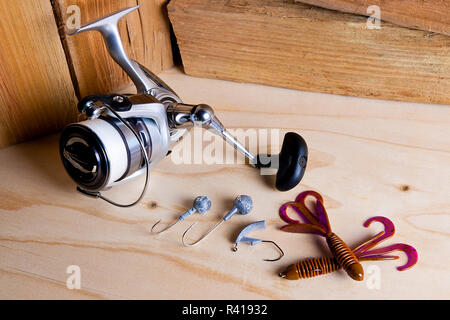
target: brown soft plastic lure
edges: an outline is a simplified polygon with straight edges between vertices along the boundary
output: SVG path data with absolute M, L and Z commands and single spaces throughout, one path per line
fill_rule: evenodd
M 279 215 L 288 225 L 282 227 L 281 230 L 294 233 L 313 233 L 325 237 L 330 250 L 337 262 L 347 273 L 353 280 L 362 281 L 364 278 L 364 271 L 362 266 L 353 252 L 344 241 L 333 232 L 332 232 L 326 211 L 323 204 L 323 199 L 321 195 L 314 191 L 305 191 L 298 195 L 295 201 L 286 203 L 280 207 Z M 315 213 L 313 213 L 306 207 L 305 200 L 309 196 L 316 198 Z M 287 214 L 287 207 L 292 207 L 304 221 L 304 223 L 298 220 L 291 219 Z
M 399 256 L 387 255 L 393 251 L 402 251 L 406 254 L 408 259 L 407 263 L 396 268 L 400 271 L 407 270 L 416 264 L 418 260 L 418 255 L 416 249 L 409 245 L 400 243 L 377 249 L 370 250 L 381 242 L 393 236 L 395 232 L 395 228 L 393 223 L 387 218 L 379 216 L 368 219 L 363 225 L 367 228 L 374 220 L 383 223 L 385 230 L 379 233 L 353 250 L 353 252 L 359 261 L 380 260 L 390 260 L 399 259 Z M 342 267 L 334 257 L 321 257 L 319 258 L 310 258 L 289 266 L 285 271 L 280 273 L 280 276 L 289 280 L 293 280 L 309 278 L 333 272 Z

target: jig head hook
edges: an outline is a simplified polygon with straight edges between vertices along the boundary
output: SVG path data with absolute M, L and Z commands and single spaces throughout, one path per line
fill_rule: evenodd
M 248 214 L 252 210 L 253 206 L 252 200 L 250 196 L 244 195 L 239 195 L 234 201 L 234 207 L 225 215 L 223 219 L 218 222 L 213 228 L 209 230 L 206 234 L 196 241 L 190 244 L 185 242 L 186 235 L 192 228 L 196 223 L 192 224 L 182 235 L 182 243 L 186 246 L 193 246 L 197 244 L 204 239 L 215 230 L 224 222 L 230 220 L 234 214 L 238 213 L 244 215 Z
M 233 248 L 233 251 L 237 252 L 239 242 L 245 242 L 249 243 L 253 246 L 262 242 L 271 243 L 276 246 L 279 251 L 280 251 L 280 255 L 278 258 L 274 259 L 264 259 L 262 260 L 272 262 L 280 260 L 284 255 L 284 253 L 282 249 L 273 241 L 268 240 L 264 240 L 253 238 L 247 237 L 247 234 L 257 230 L 265 229 L 266 227 L 266 222 L 267 221 L 263 220 L 262 221 L 258 221 L 250 224 L 243 228 L 237 237 L 235 241 L 235 244 Z
M 211 206 L 211 200 L 206 196 L 200 196 L 196 198 L 195 199 L 193 203 L 193 207 L 188 210 L 184 213 L 178 217 L 179 218 L 163 229 L 157 232 L 154 232 L 154 228 L 161 222 L 161 220 L 157 221 L 152 227 L 151 229 L 151 233 L 155 234 L 159 234 L 166 231 L 171 228 L 179 222 L 184 220 L 191 215 L 196 212 L 200 214 L 205 214 L 210 210 Z

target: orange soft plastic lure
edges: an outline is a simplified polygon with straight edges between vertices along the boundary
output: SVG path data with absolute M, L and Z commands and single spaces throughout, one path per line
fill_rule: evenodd
M 377 249 L 372 249 L 381 242 L 393 236 L 395 232 L 394 224 L 388 218 L 377 216 L 369 219 L 363 224 L 366 228 L 374 221 L 381 222 L 384 226 L 384 230 L 371 238 L 354 249 L 353 252 L 359 261 L 388 260 L 400 259 L 396 256 L 387 254 L 393 251 L 402 251 L 407 255 L 408 261 L 403 265 L 396 268 L 400 271 L 407 270 L 416 264 L 418 260 L 418 255 L 416 249 L 409 245 L 400 243 L 391 245 Z M 310 258 L 289 266 L 285 271 L 280 273 L 280 276 L 289 280 L 303 279 L 334 272 L 342 267 L 334 257 L 321 257 L 319 258 Z
M 364 278 L 364 271 L 362 266 L 353 252 L 343 240 L 333 232 L 332 232 L 327 213 L 323 204 L 323 199 L 321 195 L 314 191 L 306 191 L 299 194 L 293 202 L 288 202 L 281 206 L 279 211 L 280 217 L 289 224 L 284 226 L 280 230 L 295 233 L 310 233 L 319 235 L 325 237 L 328 245 L 334 257 L 338 263 L 347 273 L 353 280 L 362 281 Z M 306 207 L 305 200 L 309 196 L 316 198 L 315 209 L 315 214 Z M 291 219 L 286 212 L 288 207 L 292 207 L 303 221 Z

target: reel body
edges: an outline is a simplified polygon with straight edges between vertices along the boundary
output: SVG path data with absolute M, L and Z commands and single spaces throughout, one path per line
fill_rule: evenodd
M 78 123 L 68 125 L 62 132 L 60 140 L 60 152 L 63 164 L 66 170 L 79 187 L 86 191 L 97 192 L 127 181 L 144 173 L 147 164 L 141 150 L 139 142 L 132 131 L 120 120 L 110 112 L 100 112 L 111 96 L 90 96 L 80 101 L 79 106 L 80 112 L 87 114 L 89 119 Z M 165 106 L 160 102 L 150 95 L 137 95 L 125 97 L 114 94 L 112 98 L 127 102 L 127 107 L 123 108 L 124 102 L 111 104 L 115 111 L 121 115 L 138 135 L 145 149 L 151 167 L 165 157 L 168 152 L 170 146 L 174 141 L 171 136 Z

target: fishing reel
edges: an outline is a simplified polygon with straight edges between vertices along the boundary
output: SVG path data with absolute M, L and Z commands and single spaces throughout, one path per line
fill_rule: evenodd
M 84 98 L 78 104 L 79 111 L 86 116 L 87 120 L 69 125 L 63 130 L 60 140 L 60 154 L 65 169 L 78 186 L 77 190 L 86 195 L 103 199 L 117 206 L 126 207 L 134 205 L 141 200 L 147 188 L 150 169 L 167 155 L 172 145 L 179 141 L 189 127 L 200 124 L 204 128 L 212 131 L 219 135 L 249 159 L 250 164 L 257 168 L 273 167 L 274 163 L 278 163 L 276 186 L 279 191 L 287 191 L 296 186 L 303 176 L 306 167 L 308 154 L 306 142 L 298 134 L 290 132 L 285 135 L 281 151 L 278 156 L 254 155 L 233 137 L 216 117 L 212 108 L 206 104 L 192 105 L 184 104 L 175 92 L 159 78 L 140 64 L 127 56 L 118 29 L 118 21 L 140 6 L 136 6 L 118 12 L 83 26 L 68 35 L 73 35 L 88 31 L 100 31 L 110 55 L 129 76 L 137 89 L 137 94 L 129 95 L 114 94 L 110 95 L 92 95 Z M 100 192 L 144 174 L 146 175 L 145 185 L 138 199 L 131 204 L 120 204 L 103 196 Z

